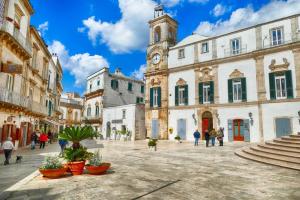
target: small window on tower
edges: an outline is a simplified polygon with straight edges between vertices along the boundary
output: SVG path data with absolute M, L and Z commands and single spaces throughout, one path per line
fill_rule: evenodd
M 178 59 L 181 59 L 185 58 L 185 50 L 183 49 L 179 49 L 178 52 Z
M 161 38 L 161 29 L 159 26 L 155 28 L 154 39 L 155 43 L 156 43 L 160 42 Z

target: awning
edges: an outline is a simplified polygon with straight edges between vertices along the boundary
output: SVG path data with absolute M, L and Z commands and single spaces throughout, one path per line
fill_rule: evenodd
M 50 125 L 54 125 L 58 126 L 61 125 L 61 124 L 55 121 L 48 119 L 44 119 L 40 120 L 40 122 Z

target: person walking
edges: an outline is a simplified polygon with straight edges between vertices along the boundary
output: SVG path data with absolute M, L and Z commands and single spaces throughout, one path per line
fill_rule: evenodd
M 223 146 L 224 131 L 224 128 L 221 127 L 218 132 L 218 134 L 217 138 L 219 142 L 219 146 Z
M 48 137 L 44 132 L 42 133 L 41 134 L 39 139 L 40 141 L 40 149 L 44 148 L 43 149 L 46 147 L 45 146 L 46 141 L 47 143 Z
M 4 152 L 5 158 L 5 160 L 4 165 L 8 165 L 9 164 L 9 160 L 10 160 L 12 152 L 14 148 L 14 144 L 12 142 L 12 138 L 10 137 L 8 137 L 6 141 L 3 143 L 2 148 Z
M 209 143 L 210 137 L 208 130 L 205 130 L 204 136 L 205 136 L 206 143 L 206 147 L 209 147 Z
M 47 134 L 48 136 L 48 141 L 50 145 L 52 142 L 52 137 L 53 135 L 51 131 L 49 130 Z
M 210 131 L 211 142 L 212 140 L 212 146 L 215 146 L 215 139 L 217 135 L 217 133 L 214 128 Z
M 31 150 L 34 150 L 35 148 L 35 144 L 36 146 L 38 136 L 37 135 L 35 131 L 31 134 Z
M 199 131 L 196 129 L 196 130 L 193 135 L 194 135 L 195 143 L 194 141 L 194 146 L 198 146 L 198 144 L 200 137 L 201 136 Z
M 61 149 L 61 153 L 59 154 L 63 155 L 64 151 L 64 150 L 66 147 L 68 143 L 68 141 L 64 139 L 59 139 L 59 144 Z

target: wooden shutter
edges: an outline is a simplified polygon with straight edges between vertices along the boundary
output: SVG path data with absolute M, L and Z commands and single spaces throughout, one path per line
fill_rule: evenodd
M 198 90 L 199 92 L 199 104 L 203 104 L 203 83 L 201 83 L 203 82 L 199 83 L 198 87 L 199 86 Z
M 247 119 L 245 120 L 244 121 L 244 141 L 246 142 L 250 142 L 250 121 L 251 120 Z
M 270 95 L 270 99 L 272 100 L 276 99 L 276 95 L 275 84 L 275 74 L 273 73 L 269 73 L 269 79 Z
M 118 80 L 115 80 L 115 85 L 116 87 L 114 88 L 118 89 Z
M 185 85 L 184 88 L 185 88 L 184 91 L 184 95 L 185 105 L 188 105 L 188 85 Z
M 161 87 L 159 87 L 157 88 L 158 94 L 158 107 L 161 107 Z
M 247 101 L 247 89 L 246 78 L 241 78 L 241 82 L 242 92 L 242 101 L 245 102 Z
M 232 79 L 229 79 L 228 82 L 228 100 L 231 104 L 233 101 L 233 88 Z
M 214 82 L 212 81 L 210 81 L 210 103 L 213 104 L 214 102 Z
M 111 80 L 111 88 L 115 89 L 114 88 L 114 80 Z
M 178 106 L 179 102 L 178 103 L 179 91 L 179 87 L 177 86 L 175 86 L 175 106 Z
M 153 105 L 153 88 L 150 88 L 150 106 L 152 109 Z
M 287 97 L 289 99 L 293 98 L 293 87 L 292 78 L 292 74 L 291 70 L 289 70 L 285 72 L 286 79 L 286 83 Z
M 233 120 L 228 120 L 228 141 L 233 141 Z
M 142 85 L 141 88 L 141 93 L 144 93 L 144 85 Z

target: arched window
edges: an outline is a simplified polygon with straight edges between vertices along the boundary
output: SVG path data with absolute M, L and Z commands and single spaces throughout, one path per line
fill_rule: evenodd
M 159 26 L 155 28 L 154 37 L 154 39 L 155 43 L 160 42 L 161 38 L 161 29 Z
M 87 116 L 91 116 L 91 105 L 88 105 L 87 112 Z
M 98 116 L 99 116 L 99 107 L 100 106 L 96 105 L 95 115 Z

